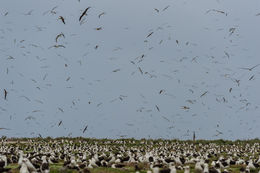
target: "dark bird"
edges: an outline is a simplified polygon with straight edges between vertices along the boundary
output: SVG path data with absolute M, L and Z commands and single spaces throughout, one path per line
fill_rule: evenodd
M 121 70 L 120 69 L 117 69 L 113 70 L 113 72 L 117 72 Z
M 96 30 L 102 30 L 102 27 L 98 27 L 96 28 L 94 29 Z
M 158 13 L 159 13 L 159 10 L 156 8 L 153 9 Z
M 150 37 L 154 32 L 152 32 L 148 34 L 146 38 Z
M 207 11 L 206 14 L 212 11 L 219 13 L 224 14 L 227 16 L 227 13 L 223 11 L 214 9 L 211 9 Z
M 88 126 L 88 125 L 84 128 L 83 133 L 85 133 L 86 129 L 87 131 Z
M 242 69 L 252 71 L 253 69 L 260 65 L 260 64 L 258 64 L 250 68 L 239 68 Z
M 139 66 L 138 68 L 141 74 L 143 74 L 143 72 L 141 68 Z
M 0 128 L 0 130 L 9 130 L 11 129 L 5 128 Z
M 87 7 L 89 8 L 86 8 L 79 18 L 79 20 L 80 22 L 82 18 L 85 14 L 86 16 L 87 11 L 92 7 Z
M 105 15 L 105 12 L 103 12 L 97 16 L 100 18 L 102 15 Z
M 162 94 L 165 90 L 164 91 L 163 89 L 159 91 L 159 94 Z
M 182 109 L 186 110 L 191 109 L 187 106 L 182 106 Z
M 98 49 L 99 45 L 97 45 L 96 44 L 95 49 Z
M 31 15 L 34 10 L 30 10 L 30 11 L 24 14 L 25 15 Z
M 54 45 L 48 48 L 49 49 L 53 47 L 56 48 L 65 48 L 65 46 L 63 45 Z
M 230 28 L 229 31 L 230 32 L 229 36 L 230 36 L 235 32 L 236 28 Z
M 65 23 L 65 19 L 61 16 L 60 15 L 58 19 L 60 19 L 63 23 L 64 25 Z
M 62 108 L 58 107 L 58 108 L 61 112 L 65 112 L 64 111 Z
M 167 10 L 170 6 L 170 5 L 166 6 L 162 11 L 163 11 Z
M 156 104 L 155 106 L 158 111 L 159 113 L 160 111 L 160 110 L 158 106 Z
M 230 93 L 232 90 L 232 88 L 230 88 L 229 91 Z
M 249 80 L 252 80 L 254 77 L 254 75 L 250 77 Z
M 61 37 L 65 38 L 65 35 L 62 33 L 61 33 L 57 35 L 55 39 L 56 43 L 58 42 L 59 37 Z
M 225 54 L 229 59 L 230 55 L 226 52 L 224 51 Z
M 58 125 L 59 127 L 62 123 L 62 120 L 61 120 Z
M 7 95 L 8 93 L 6 89 L 4 89 L 4 99 L 6 100 L 7 99 Z
M 206 92 L 205 92 L 199 96 L 201 97 L 205 96 L 208 92 L 207 90 Z

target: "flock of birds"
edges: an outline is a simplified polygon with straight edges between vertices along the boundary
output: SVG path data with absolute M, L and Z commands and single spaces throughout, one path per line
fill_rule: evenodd
M 234 143 L 218 144 L 213 142 L 204 143 L 196 142 L 152 140 L 135 140 L 131 139 L 117 140 L 97 140 L 67 139 L 56 139 L 40 140 L 30 139 L 26 141 L 10 141 L 3 140 L 0 149 L 0 172 L 5 172 L 20 171 L 20 173 L 47 173 L 54 171 L 52 165 L 60 165 L 56 171 L 64 173 L 70 170 L 83 173 L 89 173 L 96 168 L 116 168 L 126 172 L 134 172 L 138 173 L 142 172 L 153 173 L 172 173 L 181 172 L 188 173 L 192 172 L 199 173 L 230 173 L 234 172 L 247 173 L 260 171 L 260 158 L 259 154 L 260 146 L 259 142 L 253 143 L 240 142 Z M 11 168 L 9 165 L 13 165 Z
M 178 67 L 177 69 L 171 70 L 171 74 L 164 74 L 151 70 L 144 65 L 146 61 L 149 61 L 149 53 L 144 49 L 138 56 L 129 60 L 127 64 L 134 66 L 135 71 L 130 73 L 130 77 L 138 74 L 150 81 L 160 78 L 165 78 L 172 81 L 176 79 L 178 84 L 182 85 L 185 90 L 185 94 L 179 104 L 178 109 L 184 114 L 188 114 L 194 117 L 203 112 L 193 112 L 195 105 L 199 105 L 200 110 L 210 110 L 211 106 L 207 104 L 206 99 L 222 104 L 231 109 L 235 109 L 232 101 L 238 103 L 239 111 L 243 110 L 247 111 L 250 109 L 258 109 L 257 103 L 253 103 L 248 99 L 244 89 L 247 82 L 251 82 L 256 79 L 257 71 L 260 64 L 253 65 L 248 67 L 236 67 L 240 72 L 232 72 L 232 69 L 227 69 L 228 73 L 220 74 L 223 79 L 230 82 L 224 91 L 216 92 L 216 86 L 211 87 L 205 82 L 201 81 L 201 87 L 196 86 L 196 84 L 185 83 L 186 79 L 181 79 L 183 69 Z M 176 126 L 174 118 L 178 118 L 179 114 L 174 117 L 167 115 L 163 109 L 168 98 L 177 100 L 175 94 L 166 88 L 157 88 L 156 94 L 151 93 L 151 95 L 161 96 L 160 99 L 165 95 L 166 101 L 158 102 L 154 98 L 152 103 L 147 99 L 148 95 L 139 94 L 143 104 L 134 111 L 138 114 L 149 114 L 152 118 L 156 113 L 168 126 L 167 130 L 170 130 Z M 64 41 L 68 37 L 75 36 L 71 33 L 62 31 L 58 33 L 54 39 L 55 44 L 45 49 L 39 45 L 32 43 L 28 44 L 34 48 L 40 48 L 48 51 L 52 51 L 56 53 L 58 57 L 63 57 L 62 50 L 69 49 L 68 42 Z M 95 105 L 97 109 L 105 105 L 105 101 L 89 100 L 94 97 L 94 95 L 78 97 L 70 101 L 70 105 L 57 106 L 58 113 L 64 114 L 68 109 L 77 110 L 77 107 L 84 98 L 89 97 L 88 105 Z M 6 102 L 1 102 L 1 113 L 9 114 L 7 109 L 3 106 L 13 103 L 15 94 L 24 90 L 14 89 L 15 81 L 7 77 L 11 82 L 10 88 L 3 88 L 3 98 Z M 143 37 L 144 47 L 148 44 L 153 45 L 152 47 L 149 46 L 148 50 L 151 51 L 156 48 L 151 42 L 157 33 L 168 28 L 173 28 L 168 24 L 148 30 Z M 59 6 L 56 6 L 51 9 L 42 13 L 43 16 L 49 15 L 55 18 L 60 25 L 61 28 L 68 25 L 70 19 L 59 12 Z M 80 12 L 72 15 L 77 17 L 78 26 L 89 25 L 88 20 L 90 13 L 94 13 L 96 7 L 88 6 L 86 8 L 82 7 Z M 43 75 L 42 80 L 30 79 L 35 86 L 37 91 L 42 92 L 46 88 L 50 89 L 54 84 L 46 83 L 40 86 L 43 83 L 52 75 L 45 71 Z M 175 64 L 182 64 L 181 66 L 185 68 L 182 63 L 185 62 L 189 63 L 193 66 L 197 66 L 203 58 L 199 56 L 190 55 L 193 57 L 186 57 L 176 58 L 173 60 Z M 169 43 L 172 39 L 179 52 L 182 46 L 195 46 L 198 44 L 191 41 L 186 41 L 175 38 L 169 34 L 168 39 Z M 230 44 L 233 44 L 239 36 L 239 31 L 237 26 L 228 27 L 227 33 Z M 35 114 L 40 114 L 45 111 L 41 109 L 35 109 L 28 113 L 24 119 L 27 122 L 37 120 Z M 227 18 L 230 14 L 224 10 L 214 9 L 208 9 L 204 15 L 220 15 Z M 131 97 L 131 93 L 118 93 L 116 97 L 107 103 L 111 104 L 117 101 L 125 101 Z M 57 127 L 66 129 L 65 125 L 69 120 L 62 120 L 62 115 L 53 122 L 55 123 L 51 123 L 50 128 Z M 162 8 L 156 8 L 150 10 L 157 15 L 168 12 L 174 6 L 166 5 Z M 221 120 L 215 123 L 217 128 L 213 131 L 216 133 L 211 136 L 220 136 L 224 134 L 220 127 Z M 1 52 L 7 56 L 6 61 L 13 62 L 19 58 L 12 55 L 7 55 L 8 51 L 1 49 Z M 81 135 L 86 133 L 93 126 L 84 120 L 85 124 L 81 128 Z M 217 65 L 222 63 L 219 57 L 210 55 L 207 61 L 212 62 Z M 21 45 L 27 41 L 26 38 L 22 40 L 14 39 L 15 45 L 19 45 L 19 48 L 26 50 L 26 45 Z M 96 18 L 101 19 L 106 14 L 109 18 L 109 12 L 101 11 L 97 13 Z M 224 49 L 223 54 L 225 59 L 232 59 L 233 54 Z M 27 101 L 31 104 L 33 96 L 23 95 L 19 96 Z M 114 68 L 110 74 L 120 73 L 124 73 L 122 68 Z M 35 10 L 31 10 L 24 14 L 26 16 L 34 16 Z M 35 103 L 43 105 L 44 101 L 34 97 Z M 6 74 L 12 73 L 11 70 L 15 66 L 6 67 Z M 40 63 L 46 61 L 46 58 L 35 56 Z M 73 76 L 68 76 L 64 78 L 67 83 L 73 80 Z M 93 29 L 99 31 L 104 30 L 105 26 L 98 26 Z M 1 35 L 12 29 L 5 28 L 1 28 Z M 65 61 L 64 65 L 65 69 L 69 69 L 72 65 Z M 74 87 L 68 86 L 65 94 L 72 94 L 75 92 L 67 91 Z M 7 17 L 13 12 L 4 12 L 1 17 Z M 92 49 L 96 50 L 100 48 L 100 45 L 95 43 Z M 24 56 L 32 56 L 29 47 Z M 191 136 L 194 129 L 186 129 L 189 136 Z M 42 136 L 39 132 L 33 132 L 29 135 Z M 121 51 L 123 47 L 116 47 L 113 52 Z M 162 58 L 159 63 L 168 63 L 166 58 Z M 205 67 L 205 74 L 211 74 L 210 69 Z M 36 26 L 39 32 L 44 30 L 44 27 Z M 167 39 L 161 39 L 158 45 L 162 45 Z M 79 67 L 83 64 L 83 59 L 78 61 Z M 133 126 L 134 122 L 128 122 L 127 126 Z M 44 69 L 49 69 L 48 65 L 40 67 Z M 243 80 L 237 77 L 242 73 Z M 10 115 L 10 120 L 14 119 L 14 115 Z M 87 80 L 83 77 L 79 77 L 82 81 Z M 11 130 L 8 128 L 4 127 L 0 129 Z M 18 72 L 20 76 L 24 78 L 23 74 Z M 88 85 L 94 85 L 89 80 Z M 88 56 L 88 52 L 82 56 Z M 130 30 L 128 27 L 124 30 Z M 100 79 L 94 82 L 100 82 Z M 240 86 L 244 84 L 243 89 Z M 2 36 L 1 39 L 6 39 Z M 72 132 L 67 135 L 70 136 Z M 243 77 L 246 76 L 247 80 Z M 64 44 L 61 44 L 62 40 Z

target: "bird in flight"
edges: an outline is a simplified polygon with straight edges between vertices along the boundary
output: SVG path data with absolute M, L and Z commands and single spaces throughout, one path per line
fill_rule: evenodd
M 260 65 L 260 64 L 258 64 L 250 68 L 239 68 L 242 69 L 252 71 L 253 69 Z
M 53 47 L 56 48 L 62 48 L 60 47 L 65 48 L 65 46 L 63 45 L 54 45 L 50 47 L 49 48 L 49 49 Z
M 146 38 L 150 37 L 154 32 L 152 32 L 148 34 Z
M 60 15 L 58 19 L 60 19 L 63 23 L 64 25 L 65 23 L 65 19 L 61 16 Z
M 58 42 L 59 37 L 61 37 L 65 38 L 65 35 L 62 33 L 61 33 L 57 35 L 55 39 L 56 43 Z
M 170 5 L 166 6 L 162 11 L 163 11 L 167 10 L 170 6 Z
M 227 16 L 227 13 L 223 11 L 214 9 L 211 9 L 207 11 L 206 14 L 212 11 L 219 13 L 224 14 Z
M 102 15 L 105 15 L 105 12 L 103 12 L 97 16 L 100 18 Z
M 9 130 L 11 129 L 5 128 L 0 128 L 0 130 Z
M 6 89 L 4 89 L 4 99 L 6 100 L 7 99 L 7 95 L 8 93 Z
M 199 96 L 201 97 L 205 96 L 208 92 L 207 90 L 206 92 L 205 92 Z
M 153 9 L 158 13 L 159 13 L 159 10 L 156 8 Z
M 79 21 L 81 21 L 82 17 L 86 15 L 87 11 L 92 7 L 87 7 L 89 8 L 86 8 L 79 18 Z
M 87 131 L 88 125 L 83 129 L 83 133 L 85 133 L 86 129 Z
M 187 106 L 182 106 L 182 109 L 186 109 L 184 110 L 191 109 Z
M 96 30 L 102 30 L 102 27 L 98 27 L 96 28 L 94 29 Z
M 155 106 L 158 111 L 159 113 L 160 111 L 160 110 L 158 106 L 156 104 Z
M 252 80 L 254 77 L 254 75 L 250 77 L 249 80 Z
M 159 91 L 159 94 L 162 94 L 165 90 L 164 91 L 163 89 Z
M 58 125 L 59 127 L 62 123 L 62 120 L 61 120 Z

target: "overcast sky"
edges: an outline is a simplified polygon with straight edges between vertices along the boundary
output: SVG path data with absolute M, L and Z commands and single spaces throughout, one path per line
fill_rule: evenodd
M 9 129 L 0 131 L 0 135 L 15 137 L 58 136 L 79 136 L 101 138 L 133 137 L 138 138 L 168 138 L 191 139 L 194 130 L 198 138 L 209 139 L 246 139 L 260 137 L 260 115 L 259 106 L 260 66 L 248 70 L 243 68 L 251 68 L 260 63 L 260 13 L 260 0 L 231 0 L 227 1 L 221 0 L 113 0 L 109 1 L 101 0 L 46 0 L 1 0 L 0 5 L 0 93 L 0 127 Z M 87 7 L 91 7 L 80 21 L 79 17 Z M 62 33 L 66 36 L 55 41 L 56 36 Z M 5 101 L 4 95 L 4 88 L 8 93 Z M 60 20 L 59 15 L 65 19 L 65 24 Z M 63 45 L 57 48 L 53 45 Z M 88 124 L 87 130 L 83 131 Z

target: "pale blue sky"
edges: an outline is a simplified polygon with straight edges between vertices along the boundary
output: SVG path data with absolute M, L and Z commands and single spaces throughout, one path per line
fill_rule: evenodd
M 244 67 L 252 67 L 260 63 L 259 35 L 260 29 L 260 8 L 260 2 L 256 0 L 247 1 L 235 0 L 226 1 L 222 0 L 211 1 L 203 0 L 113 0 L 109 1 L 101 0 L 89 1 L 79 0 L 54 0 L 50 1 L 38 0 L 0 0 L 0 73 L 1 79 L 0 120 L 0 126 L 11 130 L 1 130 L 0 135 L 20 137 L 49 136 L 78 136 L 102 138 L 117 138 L 121 136 L 140 138 L 169 138 L 190 139 L 194 130 L 199 138 L 208 139 L 224 138 L 229 139 L 245 139 L 259 137 L 260 120 L 259 113 L 259 106 L 260 66 L 250 71 L 239 68 Z M 82 12 L 89 6 L 91 7 L 83 18 L 84 23 L 80 25 L 79 18 Z M 55 37 L 62 32 L 66 36 L 55 43 Z M 65 48 L 49 48 L 57 43 L 65 46 Z M 62 15 L 65 19 L 65 26 L 58 17 Z M 5 101 L 3 88 L 9 92 Z M 227 15 L 213 10 L 207 13 L 211 9 L 224 11 Z M 87 124 L 87 130 L 83 135 L 82 131 Z M 55 14 L 50 12 L 56 5 Z M 98 17 L 102 12 L 106 12 L 102 17 Z M 146 38 L 150 32 L 154 32 L 150 37 Z M 98 31 L 94 29 L 99 27 L 103 29 Z M 232 34 L 230 28 L 236 28 Z M 235 80 L 240 80 L 239 87 Z M 57 125 L 62 119 L 62 126 Z M 187 105 L 188 110 L 181 109 Z M 31 16 L 25 14 L 31 11 Z M 224 133 L 218 135 L 218 131 Z M 207 91 L 206 95 L 200 96 Z

